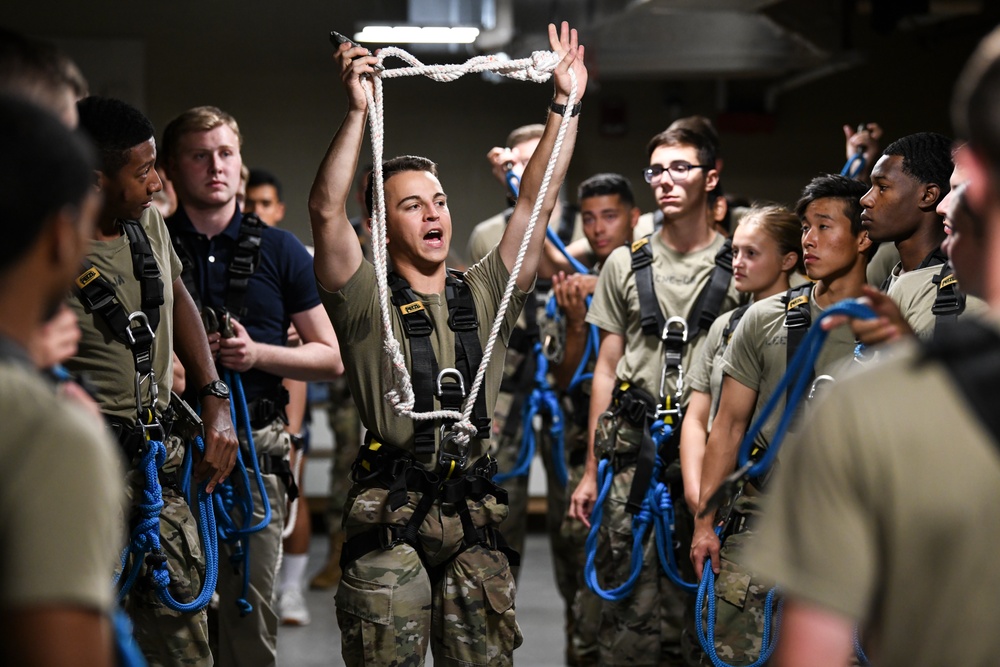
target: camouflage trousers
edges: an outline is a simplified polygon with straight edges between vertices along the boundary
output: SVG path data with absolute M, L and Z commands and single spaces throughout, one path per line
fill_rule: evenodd
M 567 614 L 567 639 L 568 643 L 567 662 L 572 667 L 591 667 L 599 664 L 599 649 L 597 639 L 602 610 L 602 600 L 586 586 L 584 571 L 586 560 L 585 544 L 589 530 L 582 522 L 568 517 L 564 514 L 561 529 L 561 536 L 571 552 L 573 561 L 569 573 L 573 578 L 572 596 L 569 600 Z M 567 412 L 566 448 L 569 461 L 569 481 L 564 494 L 566 506 L 584 474 L 586 451 L 588 445 L 586 427 L 575 423 Z
M 661 568 L 651 527 L 643 544 L 643 565 L 631 595 L 619 601 L 603 601 L 598 639 L 601 665 L 686 665 L 682 646 L 682 636 L 694 602 L 694 597 L 671 582 Z M 616 587 L 626 580 L 630 574 L 633 542 L 632 527 L 633 515 L 625 510 L 635 472 L 636 466 L 632 463 L 623 466 L 615 472 L 610 492 L 605 500 L 595 562 L 599 584 L 605 589 Z M 675 533 L 675 550 L 685 580 L 694 580 L 690 569 L 685 546 L 690 544 L 691 524 L 681 516 L 682 508 L 675 504 L 678 517 Z M 636 453 L 641 436 L 637 429 L 622 425 L 618 431 L 615 447 L 616 455 Z
M 275 579 L 282 548 L 281 534 L 284 528 L 287 508 L 287 491 L 282 481 L 274 474 L 263 474 L 262 479 L 269 500 L 271 519 L 267 527 L 249 536 L 250 578 L 246 599 L 252 607 L 251 614 L 244 616 L 236 601 L 242 596 L 244 578 L 242 558 L 235 565 L 231 559 L 236 549 L 235 545 L 219 542 L 219 573 L 217 589 L 219 596 L 217 633 L 212 642 L 217 665 L 228 667 L 269 667 L 276 664 L 278 619 L 276 609 Z M 275 419 L 271 424 L 252 432 L 257 454 L 289 457 L 290 438 L 281 420 Z M 264 520 L 265 510 L 252 470 L 248 470 L 254 511 L 252 526 Z M 241 432 L 241 449 L 248 447 Z M 230 479 L 242 485 L 234 473 Z
M 183 613 L 172 610 L 161 602 L 152 586 L 147 565 L 143 569 L 133 588 L 125 598 L 123 605 L 133 622 L 135 638 L 151 667 L 186 665 L 210 666 L 214 663 L 209 647 L 207 614 L 205 609 L 192 613 Z M 196 521 L 186 500 L 169 480 L 177 480 L 184 456 L 185 445 L 180 438 L 171 435 L 165 442 L 167 457 L 162 467 L 161 481 L 169 481 L 162 488 L 163 507 L 160 514 L 160 543 L 166 557 L 170 578 L 169 590 L 173 598 L 180 603 L 190 602 L 200 593 L 205 560 Z M 133 469 L 126 474 L 126 486 L 130 507 L 134 508 L 141 499 L 146 477 L 141 470 Z
M 360 417 L 355 404 L 348 391 L 341 395 L 332 392 L 328 414 L 330 427 L 335 437 L 335 443 L 330 475 L 330 497 L 327 516 L 329 532 L 333 533 L 343 530 L 344 518 L 344 509 L 352 483 L 350 478 L 351 466 L 359 451 L 361 443 Z
M 715 649 L 719 658 L 734 666 L 751 665 L 760 655 L 766 610 L 765 600 L 774 583 L 762 581 L 743 567 L 741 562 L 748 546 L 754 538 L 752 530 L 745 530 L 726 538 L 720 552 L 720 572 L 715 581 L 716 611 L 715 636 Z M 707 655 L 703 655 L 699 664 L 703 667 L 711 667 L 713 663 Z M 703 623 L 707 623 L 707 608 L 699 614 Z M 744 506 L 744 502 L 738 502 L 737 510 Z M 772 625 L 772 635 L 778 629 Z M 744 496 L 740 501 L 751 501 Z
M 432 649 L 435 666 L 513 665 L 513 651 L 523 642 L 514 611 L 515 584 L 505 554 L 478 545 L 460 552 L 464 527 L 454 505 L 435 502 L 420 527 L 419 538 L 426 564 L 411 545 L 403 543 L 370 552 L 346 566 L 336 594 L 337 618 L 341 634 L 343 660 L 348 667 L 377 665 L 387 667 L 423 665 L 428 646 Z M 387 490 L 355 486 L 348 501 L 346 527 L 349 538 L 383 524 L 406 525 L 421 495 L 410 492 L 406 504 L 394 512 L 387 505 Z M 506 507 L 489 494 L 480 501 L 466 500 L 472 521 L 477 527 L 496 526 L 506 517 Z M 426 567 L 443 566 L 443 574 L 433 582 Z

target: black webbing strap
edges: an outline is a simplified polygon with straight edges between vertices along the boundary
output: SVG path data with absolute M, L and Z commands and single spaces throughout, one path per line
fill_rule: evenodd
M 964 394 L 968 404 L 991 434 L 995 445 L 1000 446 L 1000 412 L 997 408 L 1000 388 L 1000 335 L 987 325 L 969 318 L 953 324 L 943 326 L 941 331 L 935 331 L 934 337 L 924 345 L 924 360 L 939 360 L 948 370 L 952 378 Z
M 262 238 L 263 231 L 266 226 L 256 214 L 251 213 L 242 215 L 240 229 L 235 249 L 228 268 L 227 279 L 227 290 L 225 300 L 225 310 L 239 319 L 247 313 L 244 304 L 250 279 L 258 267 L 260 262 Z
M 739 323 L 743 316 L 749 308 L 751 304 L 747 303 L 735 309 L 732 313 L 722 335 L 722 341 L 723 345 L 728 345 Z
M 727 238 L 716 254 L 714 267 L 707 283 L 698 296 L 687 318 L 689 341 L 697 336 L 703 329 L 707 330 L 719 315 L 732 279 L 732 242 Z M 660 337 L 663 332 L 665 320 L 656 297 L 652 268 L 653 257 L 649 235 L 633 243 L 631 247 L 631 265 L 635 279 L 640 309 L 640 322 L 644 335 Z
M 964 312 L 966 304 L 966 296 L 959 288 L 957 280 L 950 262 L 946 262 L 939 273 L 932 278 L 932 282 L 937 286 L 935 298 L 931 311 L 935 318 L 935 332 L 943 326 L 956 324 L 959 315 Z
M 422 302 L 406 281 L 395 273 L 391 271 L 388 277 L 388 286 L 392 294 L 391 301 L 400 313 L 404 332 L 410 344 L 411 374 L 415 401 L 414 408 L 416 412 L 429 412 L 434 410 L 435 382 L 439 371 L 430 336 L 433 331 L 433 325 Z M 414 444 L 416 456 L 421 457 L 434 454 L 435 449 L 434 421 L 430 420 L 414 420 Z
M 83 261 L 83 271 L 75 281 L 75 292 L 87 311 L 101 318 L 115 337 L 132 352 L 136 373 L 147 377 L 152 371 L 152 345 L 160 319 L 160 308 L 164 303 L 162 282 L 159 269 L 144 230 L 137 221 L 121 221 L 129 242 L 134 274 L 140 285 L 141 311 L 129 314 L 121 303 L 113 285 L 88 259 Z M 138 321 L 138 326 L 133 326 L 133 321 Z
M 626 505 L 626 511 L 633 515 L 639 513 L 651 481 L 657 453 L 656 448 L 651 436 L 651 427 L 656 418 L 657 403 L 655 398 L 644 390 L 623 384 L 615 388 L 612 394 L 612 414 L 623 419 L 629 424 L 642 430 L 642 437 L 636 459 L 636 466 Z
M 788 290 L 782 300 L 785 307 L 785 317 L 784 324 L 787 333 L 786 352 L 786 369 L 791 367 L 791 362 L 800 347 L 812 322 L 810 304 L 810 299 L 813 285 L 809 283 Z M 786 392 L 786 403 L 789 399 L 792 389 L 791 385 Z
M 433 323 L 420 299 L 403 277 L 393 272 L 389 274 L 388 285 L 392 293 L 392 304 L 399 310 L 405 334 L 410 343 L 411 376 L 413 385 L 416 412 L 434 412 L 434 396 L 438 398 L 442 409 L 458 411 L 471 388 L 483 356 L 479 333 L 479 323 L 471 290 L 458 272 L 450 272 L 446 280 L 446 297 L 449 314 L 448 325 L 455 335 L 455 365 L 462 378 L 439 378 L 440 369 L 431 342 Z M 432 419 L 415 421 L 414 451 L 419 458 L 435 452 L 435 423 Z M 486 439 L 490 438 L 490 418 L 487 412 L 485 392 L 480 392 L 473 407 L 473 423 L 477 428 L 477 438 Z
M 733 256 L 731 239 L 727 238 L 716 254 L 714 267 L 708 282 L 699 295 L 688 318 L 688 338 L 693 339 L 703 330 L 708 330 L 721 312 L 722 305 L 726 297 L 733 274 Z

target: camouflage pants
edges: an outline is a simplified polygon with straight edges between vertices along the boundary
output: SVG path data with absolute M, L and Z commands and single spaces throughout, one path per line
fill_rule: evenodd
M 734 666 L 749 665 L 756 661 L 760 655 L 765 618 L 765 600 L 773 584 L 759 580 L 740 564 L 747 547 L 753 539 L 753 531 L 745 530 L 726 539 L 720 552 L 720 572 L 715 583 L 716 606 L 715 649 L 719 658 Z M 704 667 L 711 667 L 712 662 L 707 655 L 702 657 L 700 664 Z M 707 610 L 701 610 L 702 623 L 707 622 Z
M 585 544 L 589 529 L 581 522 L 564 515 L 560 534 L 572 555 L 572 567 L 569 573 L 574 579 L 567 617 L 567 637 L 570 649 L 567 662 L 574 667 L 589 667 L 598 665 L 599 653 L 597 638 L 601 618 L 602 600 L 586 586 L 584 574 L 586 558 Z M 584 474 L 586 449 L 588 445 L 586 427 L 572 423 L 567 411 L 566 449 L 569 460 L 578 462 L 569 466 L 569 481 L 564 496 L 567 507 L 571 496 Z
M 271 520 L 266 527 L 249 538 L 250 560 L 250 582 L 246 597 L 253 609 L 249 615 L 243 616 L 237 602 L 242 595 L 244 577 L 242 563 L 234 566 L 231 559 L 236 546 L 220 542 L 218 590 L 219 600 L 217 637 L 213 642 L 217 664 L 226 667 L 268 667 L 276 664 L 278 622 L 274 583 L 282 546 L 281 534 L 284 527 L 287 504 L 287 496 L 284 484 L 276 475 L 266 474 L 262 476 L 271 511 Z M 256 453 L 288 457 L 290 448 L 290 438 L 281 421 L 277 419 L 265 427 L 253 431 Z M 252 525 L 257 525 L 266 515 L 257 484 L 253 478 L 252 470 L 247 470 L 250 474 L 254 513 Z M 241 448 L 247 447 L 241 431 Z
M 694 606 L 694 597 L 671 582 L 660 566 L 651 527 L 643 544 L 643 565 L 631 595 L 620 601 L 603 601 L 598 639 L 601 665 L 685 665 L 681 641 L 685 625 L 686 610 Z M 605 502 L 595 561 L 599 584 L 606 589 L 620 585 L 630 574 L 633 542 L 631 514 L 625 509 L 635 472 L 635 464 L 622 466 L 615 474 L 610 492 Z M 638 431 L 623 426 L 619 430 L 615 446 L 616 454 L 634 453 L 640 440 Z M 686 535 L 690 543 L 690 528 L 677 525 L 676 535 Z M 681 546 L 679 564 L 687 563 L 686 552 Z M 691 573 L 682 572 L 689 581 L 694 577 Z
M 359 451 L 361 443 L 360 428 L 360 417 L 354 402 L 348 391 L 342 394 L 332 391 L 328 414 L 331 431 L 335 434 L 335 441 L 330 476 L 330 498 L 327 516 L 330 533 L 342 531 L 344 522 L 344 509 L 352 483 L 350 479 L 351 466 Z
M 182 613 L 171 610 L 161 602 L 151 585 L 148 570 L 143 564 L 143 571 L 122 604 L 133 621 L 135 638 L 151 667 L 182 665 L 211 666 L 213 661 L 209 646 L 207 612 Z M 174 599 L 181 603 L 190 602 L 200 593 L 205 562 L 196 521 L 186 500 L 175 487 L 167 485 L 162 488 L 163 506 L 160 517 L 160 540 L 170 575 L 169 591 Z M 167 455 L 160 480 L 176 479 L 183 460 L 185 445 L 177 436 L 171 436 L 165 442 Z M 131 508 L 140 500 L 145 481 L 142 471 L 132 469 L 126 476 L 126 487 Z
M 513 651 L 523 642 L 514 611 L 515 584 L 505 555 L 478 545 L 458 553 L 464 533 L 455 506 L 435 503 L 420 527 L 419 540 L 429 567 L 446 564 L 439 580 L 432 582 L 424 563 L 412 546 L 404 543 L 370 552 L 346 566 L 336 594 L 337 617 L 342 639 L 342 656 L 347 666 L 422 666 L 429 645 L 436 665 L 513 665 Z M 421 495 L 409 492 L 407 503 L 396 511 L 388 509 L 385 489 L 353 487 L 349 501 L 346 526 L 349 538 L 383 524 L 405 525 Z M 496 526 L 506 517 L 506 508 L 489 495 L 481 501 L 466 500 L 475 526 Z

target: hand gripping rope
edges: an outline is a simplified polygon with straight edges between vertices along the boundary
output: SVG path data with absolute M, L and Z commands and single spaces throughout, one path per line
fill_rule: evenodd
M 602 458 L 598 468 L 598 486 L 599 492 L 591 517 L 591 527 L 584 547 L 587 555 L 584 574 L 588 587 L 602 599 L 610 601 L 622 600 L 631 594 L 643 566 L 643 545 L 650 526 L 653 526 L 659 562 L 668 579 L 683 590 L 694 593 L 698 585 L 685 581 L 681 578 L 675 558 L 673 541 L 674 527 L 674 513 L 669 486 L 659 478 L 664 465 L 662 459 L 657 455 L 650 485 L 643 500 L 640 511 L 633 517 L 632 524 L 633 541 L 629 576 L 624 583 L 610 590 L 603 589 L 598 580 L 595 563 L 598 535 L 603 516 L 604 504 L 612 485 L 614 474 L 611 458 Z M 660 419 L 651 425 L 651 437 L 657 450 L 671 436 L 672 428 Z
M 522 433 L 521 446 L 518 457 L 512 470 L 495 475 L 494 480 L 498 485 L 511 478 L 528 475 L 536 449 L 536 435 L 534 425 L 535 415 L 547 416 L 550 423 L 550 434 L 552 441 L 552 458 L 556 468 L 556 475 L 563 488 L 568 482 L 568 473 L 565 465 L 564 448 L 564 420 L 558 394 L 550 386 L 547 379 L 548 360 L 542 353 L 542 346 L 540 342 L 536 342 L 533 350 L 538 360 L 534 380 L 535 386 L 524 403 L 522 410 Z
M 247 598 L 250 575 L 250 558 L 249 539 L 252 534 L 259 532 L 269 525 L 271 518 L 271 507 L 260 469 L 252 433 L 252 428 L 240 374 L 224 369 L 224 380 L 232 389 L 231 412 L 232 423 L 245 431 L 248 445 L 248 455 L 252 463 L 255 481 L 261 496 L 265 516 L 257 525 L 252 525 L 254 510 L 250 479 L 242 456 L 237 456 L 236 466 L 239 470 L 243 492 L 239 492 L 231 479 L 218 485 L 215 494 L 215 506 L 219 516 L 218 537 L 225 542 L 236 545 L 230 560 L 234 568 L 242 563 L 243 575 L 243 584 L 241 596 L 236 602 L 242 616 L 250 614 L 253 609 Z M 238 509 L 243 521 L 238 526 L 234 511 Z
M 868 307 L 855 300 L 844 300 L 828 308 L 809 329 L 799 348 L 772 394 L 744 437 L 739 452 L 739 469 L 725 480 L 709 501 L 704 512 L 711 512 L 731 498 L 741 484 L 768 471 L 773 463 L 799 405 L 805 396 L 816 361 L 828 335 L 820 325 L 826 318 L 843 315 L 858 319 L 872 319 L 876 314 Z M 707 631 L 699 621 L 697 629 L 700 643 L 715 667 L 731 667 L 717 656 L 714 638 L 715 614 L 714 573 L 709 560 L 705 564 L 696 602 L 699 619 L 707 597 L 708 605 Z M 773 602 L 776 591 L 773 587 L 768 593 L 765 604 L 765 618 L 761 655 L 750 667 L 759 667 L 767 662 L 776 645 L 782 604 L 778 603 L 778 610 L 772 616 Z M 780 400 L 784 396 L 790 384 L 792 389 L 771 443 L 758 461 L 753 458 L 754 441 Z M 860 652 L 860 642 L 855 642 L 856 649 Z
M 371 75 L 372 89 L 365 88 L 369 111 L 369 121 L 373 153 L 373 175 L 374 191 L 372 221 L 374 239 L 373 248 L 383 332 L 385 374 L 392 388 L 384 396 L 397 415 L 416 420 L 455 420 L 452 432 L 457 446 L 465 450 L 477 429 L 470 419 L 514 288 L 533 230 L 537 222 L 571 118 L 571 114 L 565 114 L 562 118 L 549 163 L 546 168 L 531 215 L 484 350 L 482 360 L 461 412 L 450 410 L 414 412 L 414 397 L 412 384 L 399 343 L 393 334 L 387 280 L 385 206 L 382 169 L 384 137 L 383 79 L 422 75 L 440 82 L 454 81 L 467 73 L 490 71 L 510 78 L 540 82 L 548 81 L 560 60 L 557 53 L 546 51 L 534 52 L 530 58 L 502 62 L 492 55 L 474 57 L 463 64 L 447 65 L 424 65 L 407 52 L 395 47 L 386 47 L 377 53 L 379 66 L 386 58 L 395 57 L 409 63 L 410 67 L 377 70 Z M 575 73 L 570 68 L 571 86 L 567 108 L 575 104 L 578 92 Z
M 203 485 L 198 489 L 198 526 L 206 561 L 205 575 L 199 595 L 189 603 L 181 603 L 175 600 L 169 591 L 170 577 L 165 556 L 160 543 L 160 513 L 163 507 L 162 489 L 159 479 L 159 470 L 166 458 L 166 448 L 161 440 L 146 440 L 146 449 L 140 465 L 145 475 L 145 483 L 142 493 L 143 502 L 138 505 L 138 520 L 132 531 L 129 542 L 121 555 L 121 571 L 113 578 L 116 583 L 124 576 L 124 582 L 118 591 L 118 601 L 122 600 L 134 584 L 140 570 L 143 559 L 150 566 L 153 585 L 161 602 L 171 610 L 182 613 L 198 611 L 208 604 L 216 588 L 218 557 L 216 535 L 215 515 L 211 508 L 211 500 Z M 195 441 L 201 451 L 205 447 L 199 436 Z

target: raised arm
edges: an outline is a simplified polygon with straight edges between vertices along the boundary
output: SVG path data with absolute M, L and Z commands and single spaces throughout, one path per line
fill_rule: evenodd
M 524 237 L 555 142 L 562 116 L 549 111 L 543 135 L 522 176 L 519 197 L 498 249 L 508 270 L 513 269 L 521 242 Z M 545 236 L 545 229 L 563 183 L 573 151 L 579 117 L 571 118 L 553 174 L 517 280 L 517 286 L 524 291 L 530 289 L 535 277 Z M 563 58 L 553 75 L 555 90 L 553 102 L 558 105 L 566 105 L 571 87 L 570 69 L 575 72 L 577 81 L 577 104 L 582 98 L 587 84 L 587 71 L 583 61 L 585 47 L 578 45 L 577 31 L 564 22 L 557 34 L 556 25 L 549 24 L 550 47 Z M 564 113 L 572 113 L 568 108 Z
M 315 248 L 315 272 L 321 286 L 328 291 L 339 291 L 355 273 L 363 260 L 363 253 L 359 243 L 347 243 L 343 240 L 355 237 L 346 211 L 363 139 L 367 114 L 367 103 L 364 88 L 367 84 L 362 76 L 373 74 L 377 59 L 361 47 L 342 44 L 335 55 L 348 100 L 348 111 L 321 164 L 309 196 L 309 211 Z

